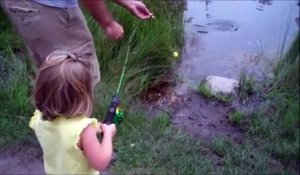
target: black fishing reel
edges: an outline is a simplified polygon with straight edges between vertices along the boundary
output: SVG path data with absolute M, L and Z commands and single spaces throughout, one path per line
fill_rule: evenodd
M 113 96 L 110 103 L 109 108 L 108 108 L 106 116 L 103 122 L 103 123 L 107 124 L 111 124 L 113 123 L 117 125 L 121 123 L 122 122 L 124 117 L 123 116 L 123 111 L 120 109 L 119 104 L 120 106 L 120 101 L 118 96 L 114 95 Z

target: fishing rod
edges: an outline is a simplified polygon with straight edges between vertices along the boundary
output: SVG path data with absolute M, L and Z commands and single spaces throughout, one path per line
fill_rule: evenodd
M 121 86 L 125 76 L 125 71 L 129 55 L 130 49 L 130 45 L 134 34 L 136 29 L 135 28 L 132 34 L 129 39 L 129 43 L 127 48 L 127 52 L 125 60 L 122 71 L 118 85 L 118 87 L 115 95 L 112 96 L 110 104 L 107 111 L 106 116 L 103 123 L 107 124 L 111 124 L 113 123 L 117 125 L 121 123 L 123 121 L 123 117 L 124 118 L 122 109 L 120 107 L 120 99 L 118 95 L 120 91 Z

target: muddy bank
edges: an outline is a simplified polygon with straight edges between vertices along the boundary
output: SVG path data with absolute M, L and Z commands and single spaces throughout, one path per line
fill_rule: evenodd
M 149 115 L 154 116 L 161 112 L 166 113 L 169 115 L 172 123 L 175 127 L 181 129 L 195 137 L 202 139 L 204 142 L 209 143 L 213 138 L 218 137 L 228 137 L 237 143 L 241 143 L 244 137 L 242 132 L 240 128 L 236 126 L 229 122 L 228 117 L 228 113 L 233 110 L 231 104 L 214 101 L 213 102 L 206 99 L 196 92 L 189 89 L 183 86 L 171 87 L 167 87 L 165 84 L 161 87 L 155 87 L 154 89 L 150 89 L 144 96 L 144 102 Z

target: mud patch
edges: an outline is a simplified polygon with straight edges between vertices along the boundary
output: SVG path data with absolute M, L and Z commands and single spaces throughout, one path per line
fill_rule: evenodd
M 207 141 L 214 137 L 226 136 L 238 143 L 242 142 L 243 135 L 239 128 L 235 127 L 228 121 L 227 116 L 228 113 L 231 109 L 230 105 L 228 105 L 216 102 L 209 102 L 201 97 L 195 93 L 190 92 L 184 96 L 178 97 L 179 102 L 175 103 L 173 107 L 172 116 L 172 121 L 175 126 L 182 128 L 186 131 L 197 137 L 199 137 Z
M 42 156 L 42 152 L 41 148 L 37 147 L 23 146 L 15 146 L 13 147 L 8 148 L 1 150 L 0 151 L 0 174 L 37 174 L 42 175 L 40 174 L 45 174 L 43 165 Z
M 170 117 L 172 124 L 176 127 L 196 137 L 200 138 L 204 141 L 208 143 L 215 137 L 221 137 L 225 136 L 230 138 L 237 143 L 241 143 L 244 137 L 241 129 L 231 124 L 228 120 L 228 114 L 232 109 L 230 104 L 209 101 L 202 97 L 197 93 L 187 89 L 182 88 L 178 91 L 173 87 L 169 87 L 165 86 L 164 88 L 157 88 L 154 90 L 149 90 L 145 96 L 151 96 L 159 97 L 157 101 L 151 100 L 147 101 L 146 97 L 143 102 L 146 104 L 146 108 L 149 112 L 150 116 L 154 116 L 161 112 L 167 113 Z
M 29 146 L 25 145 L 23 146 L 17 146 L 9 147 L 4 149 L 0 149 L 0 174 L 20 175 L 21 174 L 33 174 L 42 175 L 46 174 L 44 170 L 43 159 L 43 153 L 41 148 L 37 146 Z M 110 166 L 109 168 L 101 172 L 101 174 L 107 175 L 111 174 L 110 171 L 111 171 Z

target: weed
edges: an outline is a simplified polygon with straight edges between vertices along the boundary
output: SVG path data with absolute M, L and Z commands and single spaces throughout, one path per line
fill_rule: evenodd
M 2 10 L 0 10 L 0 26 L 1 30 L 0 37 L 0 49 L 2 52 L 6 52 L 6 54 L 9 54 L 9 50 L 17 51 L 21 48 L 23 47 L 22 42 L 20 38 L 12 29 L 12 27 L 6 16 Z
M 226 137 L 216 137 L 218 138 L 214 138 L 211 143 L 211 146 L 215 153 L 219 156 L 224 157 L 227 153 L 232 145 L 232 144 L 231 140 Z
M 246 99 L 250 97 L 248 96 L 251 96 L 254 92 L 255 81 L 254 80 L 252 77 L 248 77 L 245 72 L 246 71 L 242 70 L 240 75 L 239 82 L 239 89 L 238 93 L 240 98 L 244 100 L 248 100 Z
M 229 117 L 228 117 L 231 122 L 235 124 L 240 124 L 243 117 L 243 113 L 239 111 L 234 111 L 229 113 Z
M 198 87 L 198 92 L 203 96 L 206 98 L 210 99 L 214 97 L 214 95 L 206 88 L 205 83 L 200 83 Z
M 209 89 L 206 87 L 204 82 L 201 82 L 198 87 L 198 92 L 203 96 L 208 99 L 213 100 L 215 100 L 221 102 L 228 103 L 232 102 L 234 97 L 231 95 L 226 95 L 219 93 L 220 94 L 215 94 L 211 93 Z
M 265 102 L 248 118 L 249 122 L 248 132 L 251 137 L 257 137 L 264 141 L 260 146 L 263 152 L 275 158 L 285 165 L 284 169 L 289 171 L 299 164 L 299 91 L 299 33 L 290 49 L 286 54 L 281 53 L 281 55 L 285 55 L 280 58 L 274 70 L 274 77 L 267 83 L 262 85 L 260 92 Z

